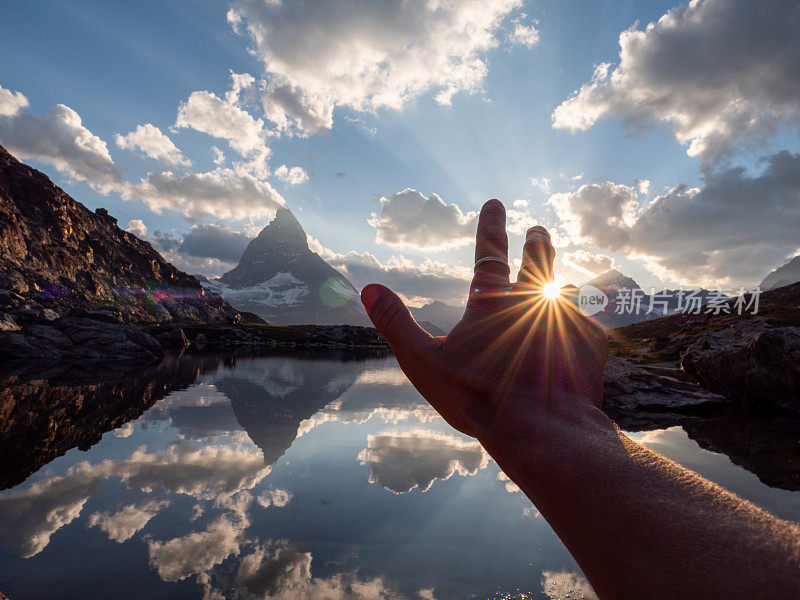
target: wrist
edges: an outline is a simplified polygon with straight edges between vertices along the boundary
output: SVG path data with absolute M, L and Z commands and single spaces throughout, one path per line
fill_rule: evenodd
M 588 403 L 584 398 L 568 397 L 551 402 L 532 398 L 528 396 L 516 397 L 503 404 L 478 437 L 482 445 L 510 477 L 515 478 L 508 470 L 515 470 L 518 464 L 529 470 L 553 472 L 575 461 L 590 448 L 618 438 L 618 430 L 612 421 L 597 407 Z

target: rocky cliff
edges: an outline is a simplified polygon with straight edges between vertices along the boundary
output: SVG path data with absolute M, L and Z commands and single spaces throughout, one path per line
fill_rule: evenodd
M 48 310 L 47 320 L 51 321 L 76 307 L 112 311 L 128 322 L 229 322 L 237 313 L 218 297 L 207 293 L 194 278 L 170 265 L 146 242 L 118 227 L 116 220 L 103 209 L 92 212 L 72 198 L 40 172 L 20 162 L 0 146 L 0 308 L 4 329 L 13 329 L 14 315 L 20 308 L 26 311 L 23 320 L 36 316 L 31 312 Z

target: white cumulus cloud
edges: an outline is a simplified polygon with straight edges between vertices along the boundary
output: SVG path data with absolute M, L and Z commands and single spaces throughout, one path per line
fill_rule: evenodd
M 20 92 L 6 89 L 0 86 L 0 117 L 15 116 L 22 108 L 27 107 L 29 103 L 26 97 Z
M 782 151 L 763 159 L 764 171 L 753 176 L 741 167 L 706 172 L 702 188 L 690 188 L 684 185 L 676 186 L 645 204 L 639 202 L 634 187 L 610 182 L 587 184 L 572 192 L 555 194 L 549 199 L 572 241 L 645 259 L 649 269 L 658 276 L 681 284 L 713 286 L 721 285 L 752 286 L 799 248 L 797 233 L 800 228 L 800 155 Z
M 274 174 L 278 179 L 291 186 L 298 185 L 306 182 L 309 178 L 307 172 L 302 168 L 297 166 L 289 168 L 285 165 L 281 165 L 275 170 Z
M 284 199 L 268 182 L 262 181 L 250 174 L 239 170 L 220 168 L 207 172 L 178 175 L 170 171 L 149 174 L 139 182 L 128 187 L 128 193 L 141 198 L 157 215 L 166 210 L 178 211 L 191 221 L 196 221 L 208 217 L 215 217 L 221 219 L 244 219 L 270 217 L 274 216 L 277 207 L 286 205 Z
M 362 2 L 358 0 L 343 0 L 335 3 L 313 0 L 300 3 L 239 0 L 227 16 L 234 30 L 248 32 L 255 52 L 263 61 L 268 80 L 264 96 L 264 108 L 269 118 L 285 130 L 294 129 L 307 133 L 331 128 L 334 106 L 348 107 L 361 111 L 387 107 L 397 109 L 420 94 L 433 91 L 438 102 L 446 105 L 458 91 L 475 92 L 481 90 L 488 70 L 486 52 L 498 46 L 503 22 L 522 4 L 522 0 L 455 0 L 441 2 L 394 0 L 386 2 Z M 520 30 L 511 34 L 514 43 L 532 43 L 535 30 L 519 22 Z
M 422 249 L 443 249 L 461 246 L 473 242 L 479 213 L 473 211 L 465 213 L 455 204 L 446 204 L 436 193 L 427 197 L 414 189 L 408 188 L 387 198 L 380 198 L 380 211 L 371 215 L 368 223 L 376 229 L 376 242 Z
M 171 166 L 181 166 L 188 167 L 192 164 L 175 145 L 170 138 L 154 125 L 148 123 L 140 126 L 126 135 L 116 134 L 115 139 L 117 146 L 123 149 L 138 149 L 147 156 Z
M 106 143 L 84 126 L 78 112 L 62 104 L 57 104 L 46 113 L 41 115 L 18 113 L 11 116 L 0 117 L 0 143 L 20 160 L 33 159 L 50 164 L 63 174 L 73 179 L 85 182 L 102 193 L 122 189 L 122 173 L 109 154 Z
M 794 0 L 777 0 L 767 3 L 744 0 L 696 0 L 673 9 L 640 31 L 636 25 L 620 34 L 620 60 L 616 66 L 606 63 L 597 66 L 592 80 L 553 111 L 553 126 L 560 129 L 586 130 L 603 117 L 616 116 L 633 125 L 669 123 L 678 142 L 688 144 L 689 155 L 715 160 L 734 152 L 739 146 L 763 142 L 786 125 L 796 127 L 800 124 L 800 65 L 796 58 L 800 53 L 800 5 Z

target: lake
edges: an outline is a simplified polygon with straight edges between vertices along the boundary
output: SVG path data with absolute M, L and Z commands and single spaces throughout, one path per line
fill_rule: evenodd
M 361 599 L 594 598 L 580 570 L 540 514 L 475 441 L 451 429 L 410 385 L 391 356 L 344 360 L 331 356 L 238 358 L 206 355 L 168 358 L 158 367 L 123 373 L 59 371 L 17 375 L 5 379 L 0 414 L 6 425 L 1 449 L 3 490 L 0 494 L 0 590 L 14 600 L 41 598 L 357 598 Z M 760 415 L 721 415 L 702 417 L 667 416 L 621 424 L 633 438 L 784 518 L 800 521 L 800 428 L 794 419 Z

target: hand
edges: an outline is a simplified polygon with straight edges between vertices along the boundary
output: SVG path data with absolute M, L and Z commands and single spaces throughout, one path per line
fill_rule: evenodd
M 581 314 L 573 303 L 562 297 L 551 298 L 544 294 L 545 285 L 552 281 L 554 251 L 548 231 L 537 225 L 527 232 L 521 268 L 515 284 L 509 282 L 509 267 L 497 261 L 486 261 L 476 267 L 464 316 L 447 336 L 433 338 L 418 325 L 398 296 L 383 285 L 371 284 L 362 289 L 362 301 L 374 325 L 392 347 L 400 366 L 414 386 L 453 427 L 482 441 L 499 421 L 506 424 L 522 416 L 570 412 L 601 404 L 603 385 L 602 371 L 608 354 L 607 336 L 601 327 Z M 491 200 L 482 207 L 477 230 L 475 260 L 491 255 L 507 261 L 508 240 L 505 228 L 505 208 L 499 200 Z

